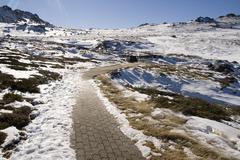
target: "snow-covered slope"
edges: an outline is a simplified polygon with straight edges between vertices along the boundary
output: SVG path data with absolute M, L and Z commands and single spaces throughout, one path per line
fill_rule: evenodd
M 231 15 L 222 16 L 214 20 L 207 17 L 201 17 L 194 21 L 169 24 L 147 24 L 132 28 L 124 29 L 89 29 L 84 30 L 78 29 L 70 29 L 58 27 L 49 27 L 48 23 L 37 18 L 33 15 L 21 11 L 21 18 L 17 18 L 18 22 L 23 21 L 20 19 L 29 19 L 26 21 L 37 23 L 37 25 L 29 24 L 15 24 L 0 23 L 0 34 L 4 35 L 19 36 L 38 36 L 43 38 L 46 40 L 59 41 L 66 42 L 67 38 L 71 43 L 88 45 L 87 47 L 95 51 L 111 54 L 119 54 L 124 55 L 125 53 L 129 54 L 178 54 L 193 55 L 203 57 L 203 58 L 218 59 L 240 62 L 240 58 L 239 54 L 240 50 L 240 16 L 235 15 Z M 6 20 L 9 21 L 14 22 L 15 11 L 12 10 L 5 6 L 1 10 L 8 10 L 4 12 L 11 12 L 10 20 Z M 5 19 L 9 19 L 9 14 L 5 15 Z M 0 11 L 0 15 L 4 15 Z

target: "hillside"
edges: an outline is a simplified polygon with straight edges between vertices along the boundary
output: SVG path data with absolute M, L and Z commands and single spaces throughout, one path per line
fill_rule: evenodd
M 7 6 L 3 6 L 1 7 L 0 8 L 0 22 L 5 23 L 21 23 L 19 22 L 27 23 L 32 24 L 30 23 L 40 24 L 48 26 L 50 26 L 50 23 L 47 22 L 39 18 L 40 17 L 36 14 L 33 14 L 29 12 L 23 11 L 16 9 L 17 10 L 13 10 L 9 7 Z

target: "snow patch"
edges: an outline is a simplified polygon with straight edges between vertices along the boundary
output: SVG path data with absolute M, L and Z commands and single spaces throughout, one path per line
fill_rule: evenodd
M 187 122 L 185 125 L 188 131 L 189 131 L 202 142 L 211 142 L 212 145 L 217 147 L 225 151 L 225 153 L 235 157 L 237 160 L 240 156 L 240 130 L 227 125 L 219 122 L 203 118 L 192 116 Z
M 20 136 L 19 134 L 19 130 L 16 128 L 12 126 L 7 128 L 3 130 L 0 131 L 7 134 L 7 136 L 4 142 L 4 143 L 0 146 L 5 147 L 10 144 L 14 142 L 14 141 L 18 141 Z
M 2 112 L 3 113 L 10 113 L 10 114 L 14 112 L 10 110 L 0 109 L 0 116 Z
M 41 90 L 41 96 L 35 100 L 43 102 L 45 103 L 34 106 L 37 110 L 39 112 L 37 117 L 26 127 L 26 131 L 28 135 L 28 139 L 20 143 L 15 150 L 13 154 L 11 159 L 16 160 L 25 160 L 36 159 L 40 160 L 51 159 L 62 159 L 71 160 L 75 159 L 75 154 L 74 150 L 70 146 L 70 137 L 72 130 L 72 120 L 71 116 L 72 112 L 72 108 L 75 103 L 75 97 L 79 88 L 79 73 L 74 71 L 66 70 L 61 81 L 52 83 L 47 85 L 40 86 Z
M 33 75 L 39 75 L 41 76 L 37 70 L 27 71 L 16 70 L 9 68 L 4 65 L 1 65 L 0 71 L 7 74 L 13 75 L 15 78 L 20 79 L 20 78 L 27 79 L 31 77 Z

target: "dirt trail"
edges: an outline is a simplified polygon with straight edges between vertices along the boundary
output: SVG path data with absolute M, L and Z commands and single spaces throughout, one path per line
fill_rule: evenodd
M 111 66 L 95 68 L 90 70 L 83 74 L 82 79 L 82 86 L 80 90 L 78 95 L 77 104 L 74 108 L 73 112 L 74 130 L 73 141 L 72 139 L 74 149 L 76 150 L 78 160 L 116 160 L 140 160 L 144 159 L 139 151 L 132 141 L 128 138 L 121 132 L 115 119 L 106 109 L 104 105 L 97 95 L 96 91 L 89 80 L 93 77 L 100 74 L 106 73 L 119 68 L 124 68 L 139 65 L 137 64 L 119 64 Z

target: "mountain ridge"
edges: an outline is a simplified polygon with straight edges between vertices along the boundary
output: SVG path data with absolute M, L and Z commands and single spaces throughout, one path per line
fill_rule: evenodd
M 5 23 L 17 23 L 24 22 L 22 23 L 32 24 L 34 23 L 47 26 L 53 26 L 53 25 L 46 21 L 45 21 L 38 16 L 37 14 L 33 14 L 33 13 L 27 11 L 23 11 L 19 9 L 17 9 L 13 10 L 13 9 L 6 5 L 5 5 L 1 7 L 0 8 L 0 22 Z

